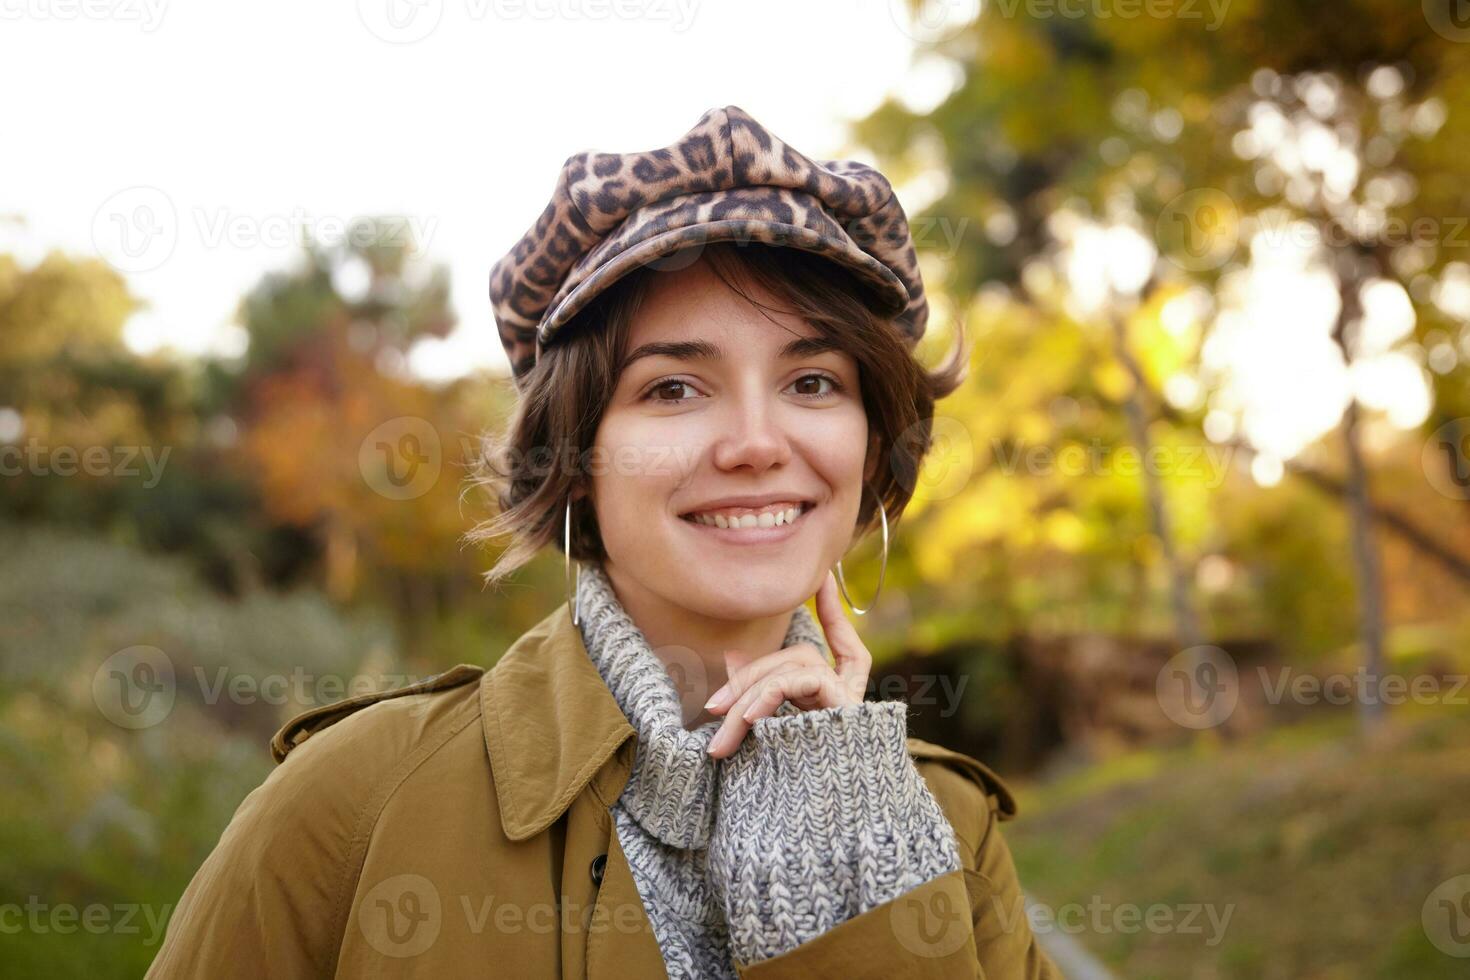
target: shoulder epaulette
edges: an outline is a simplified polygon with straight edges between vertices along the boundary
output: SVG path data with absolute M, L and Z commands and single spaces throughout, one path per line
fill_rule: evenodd
M 478 679 L 484 672 L 484 667 L 468 664 L 460 664 L 441 673 L 402 687 L 365 694 L 309 709 L 289 720 L 273 736 L 270 745 L 273 758 L 278 763 L 282 762 L 290 751 L 312 735 L 364 707 L 393 698 L 454 688 Z

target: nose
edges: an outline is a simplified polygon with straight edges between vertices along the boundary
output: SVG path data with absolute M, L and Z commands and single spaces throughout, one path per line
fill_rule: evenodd
M 778 400 L 758 393 L 750 393 L 728 401 L 729 410 L 721 420 L 721 432 L 714 442 L 713 463 L 721 470 L 746 470 L 757 473 L 790 461 L 792 449 Z

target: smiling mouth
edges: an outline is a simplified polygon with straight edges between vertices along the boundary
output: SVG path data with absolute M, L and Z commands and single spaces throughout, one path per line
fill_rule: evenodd
M 809 501 L 796 501 L 784 506 L 739 507 L 680 515 L 681 519 L 700 528 L 730 532 L 730 536 L 737 536 L 746 534 L 757 535 L 763 532 L 780 531 L 799 523 L 816 505 Z

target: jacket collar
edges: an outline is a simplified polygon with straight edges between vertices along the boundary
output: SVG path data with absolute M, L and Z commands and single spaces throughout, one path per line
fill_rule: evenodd
M 503 830 L 511 841 L 529 839 L 554 823 L 589 784 L 606 806 L 612 806 L 623 792 L 632 768 L 638 737 L 587 653 L 580 630 L 572 622 L 567 603 L 561 602 L 554 611 L 520 637 L 483 678 L 480 687 L 483 732 L 492 768 Z M 1009 789 L 992 770 L 972 758 L 915 738 L 907 739 L 913 758 L 946 762 L 982 786 L 1003 821 L 1016 815 L 1016 804 Z M 309 718 L 324 708 L 301 717 Z
M 588 785 L 610 807 L 625 787 L 632 765 L 637 736 L 591 660 L 566 603 L 559 603 L 557 609 L 520 637 L 483 679 L 480 690 L 484 736 L 492 767 L 502 826 L 508 838 L 517 842 L 536 835 L 554 823 Z

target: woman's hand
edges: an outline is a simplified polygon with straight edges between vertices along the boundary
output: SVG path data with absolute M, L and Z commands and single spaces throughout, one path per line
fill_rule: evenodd
M 803 711 L 862 702 L 871 666 L 871 655 L 841 608 L 835 578 L 830 569 L 815 598 L 819 620 L 836 665 L 829 663 L 811 643 L 799 643 L 765 655 L 754 656 L 738 650 L 726 653 L 728 680 L 704 706 L 713 714 L 725 714 L 725 720 L 710 742 L 707 752 L 716 759 L 732 755 L 757 719 L 773 715 L 785 700 Z

